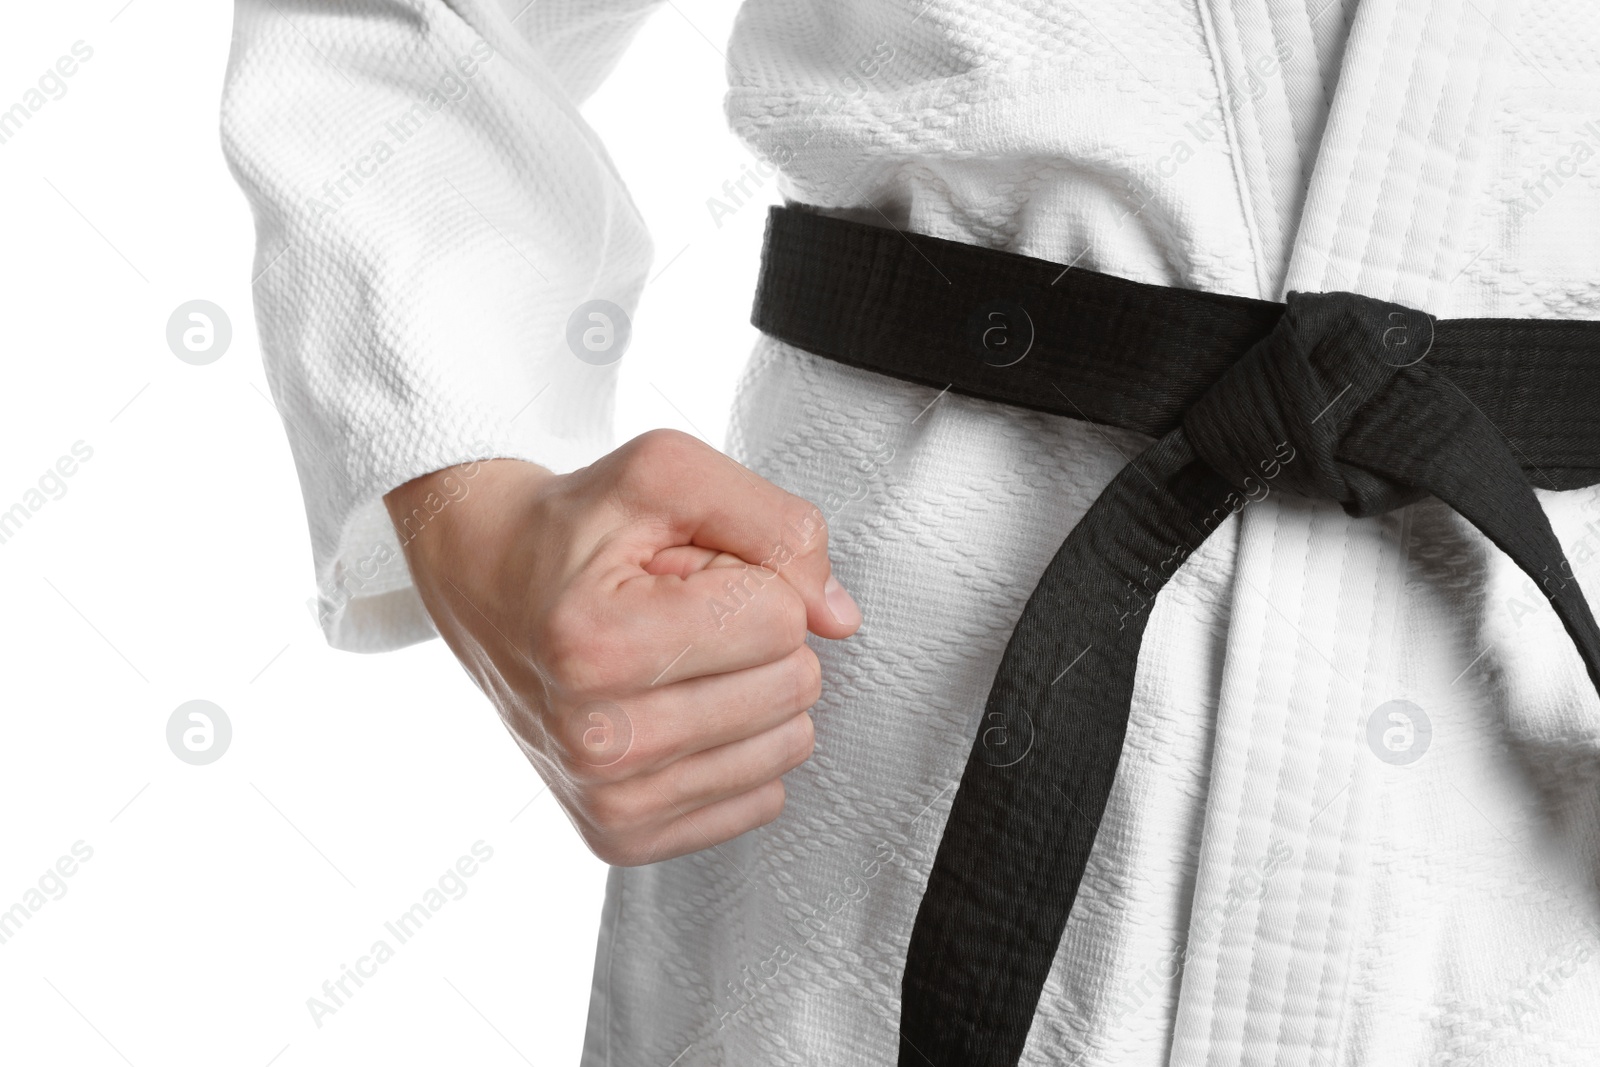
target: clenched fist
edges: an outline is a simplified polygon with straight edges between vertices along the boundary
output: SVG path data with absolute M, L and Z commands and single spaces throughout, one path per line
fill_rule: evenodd
M 804 640 L 808 631 L 833 640 L 852 635 L 862 620 L 854 601 L 831 575 L 824 518 L 816 507 L 766 481 L 691 436 L 659 429 L 640 436 L 586 468 L 562 476 L 521 460 L 474 463 L 469 485 L 460 467 L 435 472 L 401 486 L 384 497 L 419 593 L 444 639 L 490 699 L 591 850 L 608 863 L 630 867 L 708 848 L 775 819 L 785 803 L 781 776 L 810 757 L 814 735 L 809 710 L 820 695 L 820 664 Z

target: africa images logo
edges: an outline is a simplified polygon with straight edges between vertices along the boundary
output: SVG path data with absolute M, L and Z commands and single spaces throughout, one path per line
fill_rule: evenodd
M 1432 729 L 1429 717 L 1419 706 L 1409 700 L 1397 699 L 1382 704 L 1371 713 L 1366 724 L 1366 737 L 1369 748 L 1383 762 L 1398 766 L 1404 766 L 1418 762 L 1427 751 L 1431 742 Z

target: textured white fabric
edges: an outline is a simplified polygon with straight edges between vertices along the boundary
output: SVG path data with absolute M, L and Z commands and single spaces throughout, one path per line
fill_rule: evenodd
M 1273 497 L 1247 508 L 1186 563 L 1152 612 L 1119 780 L 1024 1054 L 1027 1064 L 1590 1064 L 1600 1061 L 1600 706 L 1551 609 L 1511 563 L 1437 501 L 1358 521 L 1329 504 Z M 1600 9 L 1582 0 L 1078 0 L 1072 3 L 935 0 L 747 0 L 728 48 L 728 119 L 755 152 L 781 166 L 784 194 L 843 215 L 1153 281 L 1276 299 L 1290 289 L 1352 289 L 1440 314 L 1600 318 Z M 337 580 L 386 537 L 376 496 L 409 476 L 477 455 L 518 455 L 566 470 L 604 449 L 611 379 L 561 352 L 565 312 L 592 294 L 629 306 L 649 259 L 648 242 L 609 163 L 572 106 L 605 75 L 650 4 L 536 4 L 407 0 L 279 11 L 243 1 L 223 120 L 228 152 L 258 212 L 262 339 L 305 485 L 331 640 L 344 647 L 389 648 L 431 632 L 399 565 L 344 597 Z M 994 670 L 1028 593 L 1070 527 L 1143 438 L 888 380 L 763 340 L 744 369 L 730 426 L 730 453 L 828 513 L 834 565 L 867 617 L 849 642 L 815 642 L 826 671 L 814 759 L 788 776 L 789 805 L 778 823 L 711 851 L 611 875 L 594 975 L 585 1065 L 882 1064 L 893 1060 L 899 976 L 912 919 Z M 495 57 L 330 220 L 308 204 L 358 147 L 479 39 Z M 1600 604 L 1600 492 L 1540 494 L 1587 595 Z M 1381 709 L 1408 700 L 1432 726 L 1422 758 L 1403 766 L 1379 757 L 1408 730 Z M 559 400 L 518 421 L 517 408 L 545 382 Z
M 376 652 L 436 634 L 410 582 L 381 494 L 419 475 L 477 458 L 521 457 L 562 473 L 586 464 L 610 447 L 616 368 L 577 361 L 566 346 L 567 317 L 583 302 L 600 297 L 632 309 L 653 251 L 632 200 L 576 105 L 603 79 L 650 5 L 642 3 L 537 4 L 513 24 L 518 3 L 351 0 L 287 7 L 272 0 L 239 0 L 222 110 L 225 153 L 255 210 L 258 232 L 255 278 L 257 321 L 272 391 L 289 432 L 307 506 L 324 630 L 335 647 Z

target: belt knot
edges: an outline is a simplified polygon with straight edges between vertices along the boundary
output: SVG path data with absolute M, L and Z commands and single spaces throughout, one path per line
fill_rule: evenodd
M 1403 398 L 1403 382 L 1424 380 L 1428 372 L 1420 365 L 1432 345 L 1433 319 L 1422 311 L 1349 292 L 1288 293 L 1285 311 L 1270 333 L 1250 348 L 1183 416 L 1183 429 L 1196 453 L 1233 487 L 1254 498 L 1269 488 L 1339 501 L 1351 516 L 1378 515 L 1421 499 L 1426 491 L 1390 480 L 1366 468 L 1347 445 L 1374 400 L 1381 399 L 1386 407 Z

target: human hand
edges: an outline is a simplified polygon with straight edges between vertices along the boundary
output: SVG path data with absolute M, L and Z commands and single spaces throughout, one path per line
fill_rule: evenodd
M 775 820 L 785 804 L 782 775 L 810 757 L 815 733 L 808 710 L 820 696 L 820 663 L 805 641 L 807 631 L 836 640 L 854 634 L 862 619 L 854 601 L 832 577 L 821 510 L 780 489 L 689 435 L 659 429 L 641 435 L 585 468 L 562 476 L 520 460 L 490 460 L 434 472 L 399 487 L 384 497 L 422 600 L 444 639 L 496 708 L 591 850 L 611 865 L 636 866 L 707 848 Z

